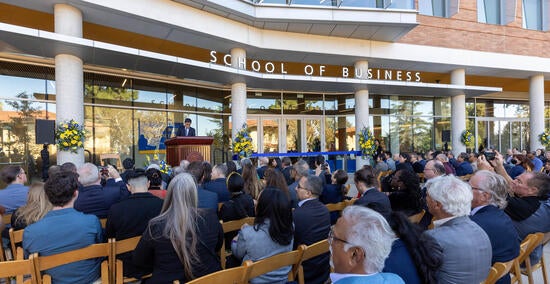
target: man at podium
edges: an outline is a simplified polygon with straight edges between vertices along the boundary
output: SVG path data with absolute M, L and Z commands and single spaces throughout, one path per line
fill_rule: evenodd
M 196 136 L 196 134 L 195 129 L 191 127 L 192 120 L 190 118 L 186 118 L 184 121 L 184 127 L 179 127 L 176 133 L 176 136 Z

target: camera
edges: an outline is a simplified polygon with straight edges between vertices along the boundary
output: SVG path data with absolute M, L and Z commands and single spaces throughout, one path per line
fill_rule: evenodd
M 495 158 L 495 154 L 496 156 L 495 152 L 484 152 L 484 154 L 486 158 L 487 161 L 494 160 Z
M 108 176 L 109 173 L 108 168 L 107 166 L 103 166 L 105 167 L 100 167 L 100 174 L 103 176 Z
M 321 167 L 322 170 L 327 170 L 328 166 L 328 163 L 326 162 L 322 164 Z

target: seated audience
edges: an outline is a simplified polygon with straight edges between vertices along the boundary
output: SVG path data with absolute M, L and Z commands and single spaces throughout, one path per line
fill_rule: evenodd
M 44 186 L 46 194 L 53 207 L 41 220 L 27 226 L 23 235 L 23 248 L 26 256 L 35 253 L 46 256 L 83 248 L 96 243 L 101 243 L 103 240 L 101 224 L 96 216 L 76 211 L 73 206 L 79 195 L 78 174 L 71 171 L 61 171 L 49 177 Z M 44 271 L 52 277 L 52 283 L 92 283 L 100 278 L 100 259 L 89 259 L 60 266 Z
M 330 266 L 335 270 L 330 275 L 332 283 L 336 284 L 359 283 L 383 283 L 392 284 L 405 283 L 398 275 L 391 273 L 385 273 L 381 272 L 384 266 L 384 262 L 390 253 L 392 244 L 396 238 L 384 217 L 377 212 L 361 206 L 349 206 L 344 209 L 341 217 L 333 227 L 328 236 L 328 241 L 330 246 L 331 258 Z
M 202 183 L 204 172 L 203 162 L 198 161 L 194 161 L 189 164 L 187 168 L 187 172 L 193 177 L 195 182 L 197 186 L 198 202 L 198 208 L 210 209 L 217 213 L 218 210 L 218 196 L 216 193 L 209 191 L 203 189 Z
M 397 170 L 392 179 L 391 184 L 393 191 L 388 197 L 393 211 L 400 211 L 409 216 L 419 213 L 422 209 L 420 185 L 418 176 L 416 173 L 405 170 Z
M 348 174 L 343 170 L 336 170 L 333 174 L 331 179 L 332 183 L 330 184 L 326 184 L 323 189 L 321 196 L 319 198 L 320 201 L 325 204 L 342 202 L 345 198 L 345 184 L 348 179 Z M 335 211 L 330 213 L 331 217 L 331 224 L 335 224 L 340 214 L 340 212 Z
M 125 158 L 122 163 L 124 170 L 125 171 L 121 174 L 121 178 L 122 178 L 124 182 L 127 182 L 127 178 L 128 172 L 129 174 L 131 170 L 134 170 L 135 161 L 131 158 Z
M 256 168 L 252 163 L 250 159 L 245 158 L 241 160 L 242 169 L 241 167 L 242 172 L 242 176 L 244 180 L 244 192 L 250 195 L 254 200 L 258 200 L 261 191 L 263 187 L 261 181 L 259 180 Z
M 218 164 L 212 169 L 211 180 L 203 185 L 203 189 L 216 193 L 218 197 L 219 202 L 224 202 L 230 200 L 230 194 L 227 188 L 226 181 L 226 177 L 227 167 L 222 164 Z
M 255 212 L 254 201 L 250 195 L 243 192 L 244 180 L 238 173 L 234 172 L 227 177 L 227 185 L 228 189 L 231 194 L 231 199 L 223 203 L 218 213 L 218 217 L 224 222 L 237 220 L 248 217 L 255 217 Z M 226 248 L 231 248 L 231 240 L 236 236 L 237 232 L 230 232 L 225 234 Z
M 141 169 L 127 171 L 127 185 L 131 195 L 126 199 L 118 203 L 112 205 L 108 214 L 105 230 L 105 234 L 107 238 L 116 238 L 116 240 L 122 240 L 142 235 L 146 228 L 150 219 L 159 215 L 163 204 L 162 200 L 148 192 L 148 180 L 145 171 Z M 125 276 L 139 278 L 144 275 L 140 271 L 132 265 L 132 257 L 131 253 L 127 253 L 118 257 L 123 260 L 123 271 Z
M 299 181 L 302 177 L 307 176 L 310 174 L 310 168 L 308 164 L 305 160 L 301 159 L 296 162 L 295 162 L 293 166 L 294 170 L 294 177 L 295 181 L 290 185 L 288 186 L 292 201 L 292 208 L 296 208 L 298 200 L 297 199 L 297 186 Z M 296 199 L 293 197 L 296 196 Z
M 292 184 L 294 181 L 291 177 L 291 173 L 292 165 L 290 157 L 283 157 L 282 162 L 281 160 L 282 166 L 281 171 L 283 174 L 288 185 Z
M 232 251 L 234 256 L 244 261 L 248 260 L 257 261 L 274 255 L 291 251 L 293 248 L 293 237 L 294 233 L 291 207 L 288 201 L 288 196 L 282 191 L 276 188 L 268 187 L 261 192 L 256 209 L 256 216 L 254 221 L 254 225 L 244 225 L 237 236 L 232 243 Z M 288 266 L 267 273 L 258 277 L 251 279 L 250 284 L 267 283 L 286 283 L 288 274 L 292 267 Z
M 406 170 L 414 173 L 414 170 L 412 166 L 411 159 L 410 155 L 407 153 L 400 153 L 398 157 L 398 162 L 399 162 L 396 166 L 396 171 L 401 170 Z
M 218 254 L 221 248 L 223 239 L 223 230 L 215 213 L 210 210 L 197 209 L 197 190 L 193 177 L 189 174 L 183 173 L 173 178 L 168 187 L 168 192 L 163 204 L 161 214 L 150 221 L 140 241 L 134 251 L 133 258 L 134 264 L 142 269 L 145 274 L 152 272 L 152 277 L 146 280 L 151 283 L 171 283 L 176 279 L 182 283 L 222 269 Z
M 159 169 L 154 168 L 150 168 L 146 170 L 146 176 L 149 182 L 148 185 L 149 183 L 148 191 L 153 195 L 161 199 L 164 199 L 167 193 L 167 192 L 163 187 L 163 182 L 161 172 Z
M 384 153 L 382 153 L 376 156 L 376 161 L 375 170 L 378 172 L 388 171 L 390 169 L 388 165 L 385 161 L 385 157 L 386 157 Z
M 295 196 L 293 193 L 295 192 L 290 192 L 282 174 L 282 173 L 274 168 L 268 168 L 264 173 L 264 179 L 263 181 L 265 185 L 264 187 L 274 187 L 279 189 L 289 196 L 289 202 L 291 202 L 298 199 L 297 195 L 297 191 Z
M 268 167 L 269 169 L 269 158 L 267 157 L 259 157 L 258 159 L 258 163 L 259 165 L 257 169 L 257 171 L 259 179 L 263 179 L 264 177 L 265 169 L 266 171 Z
M 9 165 L 2 169 L 0 173 L 1 178 L 3 182 L 7 184 L 7 187 L 0 191 L 0 205 L 4 207 L 6 211 L 5 214 L 11 214 L 18 208 L 26 204 L 27 200 L 27 196 L 29 189 L 28 187 L 24 185 L 27 181 L 27 176 L 25 171 L 22 167 L 13 165 Z
M 111 165 L 107 166 L 109 178 L 105 186 L 101 187 L 101 177 L 98 168 L 94 164 L 86 163 L 78 169 L 78 179 L 82 186 L 79 190 L 78 198 L 76 200 L 74 204 L 75 209 L 86 214 L 93 214 L 100 218 L 106 218 L 110 207 L 114 204 L 128 197 L 129 193 L 125 185 L 117 171 Z
M 385 218 L 389 218 L 392 211 L 391 208 L 390 202 L 387 196 L 376 188 L 376 178 L 372 167 L 368 165 L 355 172 L 354 176 L 354 180 L 357 190 L 360 194 L 360 198 L 356 200 L 354 204 L 364 206 L 372 209 L 382 214 Z
M 21 207 L 16 210 L 12 215 L 11 220 L 11 225 L 14 230 L 19 230 L 23 229 L 27 226 L 36 222 L 43 218 L 53 207 L 53 206 L 48 199 L 46 193 L 44 189 L 44 183 L 40 182 L 35 182 L 30 186 L 28 194 L 27 203 Z
M 469 161 L 469 155 L 463 152 L 458 155 L 458 156 L 456 160 L 457 161 L 457 165 L 455 168 L 456 176 L 463 176 L 468 175 L 473 173 L 473 169 Z
M 485 170 L 479 170 L 470 178 L 469 183 L 472 189 L 473 197 L 471 208 L 470 219 L 479 225 L 487 234 L 491 242 L 492 250 L 492 265 L 496 262 L 507 262 L 516 258 L 519 254 L 520 241 L 511 219 L 503 211 L 507 204 L 506 199 L 508 192 L 508 185 L 503 177 L 493 172 Z M 510 276 L 507 274 L 496 283 L 510 283 Z
M 449 175 L 451 174 L 455 175 L 456 174 L 455 169 L 449 161 L 449 159 L 445 154 L 441 153 L 436 155 L 436 159 L 442 163 L 444 163 L 443 164 L 445 168 L 445 174 Z
M 318 199 L 323 190 L 322 177 L 310 175 L 306 177 L 302 177 L 297 188 L 298 190 L 298 206 L 293 212 L 293 217 L 295 229 L 294 236 L 294 250 L 301 244 L 310 245 L 322 240 L 326 239 L 330 230 L 330 215 L 328 209 Z M 304 270 L 304 278 L 306 283 L 318 283 L 323 284 L 329 277 L 329 254 L 327 253 L 306 261 L 302 263 Z
M 516 165 L 507 170 L 508 175 L 513 179 L 514 179 L 525 172 L 531 172 L 534 166 L 532 162 L 525 155 L 517 154 L 515 155 L 514 155 L 512 160 L 511 163 Z
M 422 235 L 423 230 L 419 227 L 409 221 L 407 216 L 400 212 L 392 212 L 391 218 L 389 223 L 398 238 L 393 242 L 390 254 L 385 261 L 383 272 L 388 272 L 398 274 L 407 284 L 422 283 L 437 283 L 436 273 L 441 265 L 443 257 L 441 248 L 434 239 L 426 235 Z
M 449 175 L 430 180 L 427 184 L 427 196 L 426 200 L 429 211 L 435 217 L 434 228 L 423 233 L 434 238 L 443 250 L 443 262 L 437 274 L 437 283 L 481 283 L 487 276 L 491 266 L 491 244 L 486 232 L 468 217 L 473 197 L 471 187 L 456 177 Z

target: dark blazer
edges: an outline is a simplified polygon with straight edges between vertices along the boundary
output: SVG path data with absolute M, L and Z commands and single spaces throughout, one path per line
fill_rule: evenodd
M 148 279 L 147 283 L 173 283 L 174 280 L 179 280 L 182 284 L 190 280 L 185 275 L 184 269 L 170 240 L 161 236 L 166 223 L 154 223 L 149 225 L 143 234 L 141 239 L 133 253 L 133 260 L 135 265 L 141 267 L 146 274 L 152 272 L 152 277 Z M 221 265 L 217 254 L 221 249 L 223 238 L 223 230 L 215 213 L 210 210 L 199 210 L 199 214 L 196 218 L 197 246 L 196 245 L 198 261 L 192 262 L 192 272 L 196 278 L 221 270 Z
M 396 171 L 401 170 L 406 170 L 413 173 L 415 172 L 411 163 L 409 162 L 403 162 L 405 163 L 400 163 L 396 165 Z
M 335 203 L 338 203 L 344 200 L 344 195 L 342 189 L 343 185 L 337 184 L 326 184 L 323 189 L 321 196 L 320 195 L 319 199 L 323 204 Z M 335 224 L 337 219 L 339 218 L 340 212 L 336 211 L 332 212 L 330 212 L 331 220 L 331 224 Z
M 184 125 L 183 127 L 178 128 L 177 133 L 176 131 L 176 136 L 196 136 L 196 132 L 194 128 L 190 127 L 188 133 L 188 135 L 185 135 L 186 133 Z
M 257 172 L 259 179 L 263 179 L 264 178 L 264 174 L 266 170 L 269 167 L 267 166 L 263 166 L 259 168 L 258 167 Z
M 290 174 L 292 166 L 289 166 L 281 170 L 282 173 L 285 178 L 287 185 L 289 185 L 293 183 L 295 181 L 291 178 Z
M 204 190 L 207 190 L 218 194 L 218 202 L 224 202 L 229 200 L 230 198 L 230 192 L 228 191 L 225 178 L 217 178 L 219 179 L 212 180 L 208 182 L 203 185 Z
M 367 207 L 376 211 L 383 215 L 388 221 L 392 211 L 390 203 L 388 196 L 374 188 L 371 188 L 364 193 L 353 205 L 359 205 Z
M 159 215 L 164 201 L 148 192 L 144 193 L 134 193 L 127 199 L 115 204 L 110 208 L 105 229 L 106 238 L 115 238 L 118 240 L 122 240 L 142 235 L 148 224 L 149 220 Z M 124 270 L 124 276 L 140 278 L 143 274 L 140 270 L 133 266 L 131 253 L 127 253 L 116 257 L 123 260 Z
M 130 194 L 126 187 L 124 186 L 122 180 L 118 183 L 107 183 L 104 188 L 100 185 L 93 185 L 79 188 L 79 194 L 74 204 L 75 209 L 86 214 L 91 214 L 95 215 L 99 218 L 106 218 L 109 210 L 112 205 L 127 198 Z
M 294 243 L 294 250 L 301 244 L 309 245 L 327 238 L 330 230 L 330 216 L 328 208 L 317 199 L 307 201 L 293 211 L 293 216 L 295 228 Z M 329 252 L 302 263 L 304 267 L 304 277 L 306 283 L 324 283 L 329 277 Z
M 405 190 L 399 190 L 391 193 L 388 197 L 393 211 L 402 211 L 405 215 L 410 216 L 419 213 L 423 209 L 422 204 L 420 198 L 420 191 L 416 195 L 412 192 Z
M 455 170 L 456 170 L 456 176 L 462 176 L 466 175 L 471 174 L 473 173 L 473 169 L 470 163 L 466 161 L 463 162 L 459 164 L 458 165 Z
M 218 213 L 219 219 L 225 222 L 234 220 L 238 220 L 247 217 L 255 217 L 255 210 L 254 201 L 252 197 L 248 194 L 241 192 L 237 194 L 233 194 L 229 201 L 224 202 Z M 224 237 L 226 242 L 226 248 L 230 248 L 232 239 L 237 235 L 238 231 L 225 233 Z
M 211 209 L 215 212 L 219 211 L 218 210 L 218 202 L 219 204 L 218 194 L 214 192 L 206 190 L 203 189 L 202 186 L 198 186 L 197 190 L 198 196 L 198 208 Z
M 492 248 L 492 263 L 499 262 L 506 262 L 516 258 L 519 254 L 519 250 L 520 244 L 518 234 L 509 216 L 495 206 L 489 205 L 482 208 L 473 215 L 470 216 L 470 219 L 479 225 L 487 234 L 490 240 Z M 510 283 L 510 277 L 508 273 L 507 275 L 500 279 L 497 283 Z

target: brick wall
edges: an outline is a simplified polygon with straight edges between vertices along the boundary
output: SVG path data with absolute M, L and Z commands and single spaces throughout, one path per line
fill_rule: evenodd
M 451 18 L 444 18 L 420 15 L 420 13 L 417 18 L 419 25 L 398 41 L 401 43 L 405 43 L 444 47 L 521 55 L 544 57 L 550 58 L 550 32 L 546 32 L 522 29 L 522 0 L 517 0 L 516 20 L 504 26 L 480 23 L 477 20 L 477 0 L 460 0 L 460 5 L 459 12 Z

